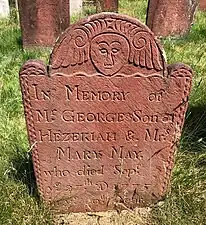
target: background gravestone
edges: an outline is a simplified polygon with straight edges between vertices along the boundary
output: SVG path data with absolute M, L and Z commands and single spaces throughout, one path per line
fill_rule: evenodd
M 9 15 L 9 4 L 8 0 L 0 0 L 0 18 L 3 17 L 8 17 Z
M 146 206 L 161 199 L 165 195 L 174 161 L 174 153 L 180 137 L 188 102 L 188 97 L 191 87 L 192 71 L 188 66 L 181 64 L 167 66 L 162 53 L 161 47 L 155 39 L 152 32 L 138 20 L 125 16 L 109 13 L 101 13 L 93 16 L 69 27 L 60 38 L 53 50 L 50 60 L 49 71 L 44 63 L 38 60 L 31 60 L 25 63 L 20 72 L 20 77 L 28 132 L 33 155 L 33 160 L 36 178 L 39 190 L 44 200 L 51 204 L 52 208 L 61 212 L 71 212 L 104 211 L 110 209 L 117 209 L 134 208 L 138 206 Z
M 97 8 L 97 12 L 107 12 L 105 11 L 114 12 L 118 12 L 118 0 L 96 0 Z
M 166 36 L 183 35 L 188 33 L 191 27 L 191 26 L 197 5 L 197 0 L 178 0 L 180 1 L 174 0 L 149 0 L 147 14 L 147 21 L 146 23 L 149 28 L 153 31 L 155 35 L 164 37 Z
M 82 0 L 70 0 L 70 15 L 74 14 L 75 13 L 81 12 L 82 10 Z
M 22 35 L 23 45 L 24 47 L 37 46 L 44 46 L 46 47 L 53 46 L 57 38 L 69 25 L 70 17 L 69 8 L 69 0 L 62 1 L 56 0 L 35 0 L 37 1 L 29 0 L 18 0 L 20 18 Z
M 199 7 L 201 10 L 206 11 L 206 0 L 199 0 Z

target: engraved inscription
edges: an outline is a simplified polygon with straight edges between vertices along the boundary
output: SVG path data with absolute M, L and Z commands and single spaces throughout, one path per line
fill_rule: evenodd
M 101 150 L 99 151 L 98 151 L 92 150 L 94 151 L 88 150 L 81 151 L 73 150 L 73 149 L 69 147 L 65 148 L 61 147 L 58 147 L 57 150 L 57 159 L 60 160 L 93 160 L 101 159 L 103 154 Z
M 127 132 L 125 137 L 126 141 L 138 141 L 139 139 L 137 136 L 137 135 L 134 131 L 130 130 L 128 131 Z
M 148 100 L 151 102 L 161 102 L 162 101 L 163 93 L 165 93 L 165 90 L 161 89 L 160 91 L 152 93 L 149 94 Z
M 48 195 L 52 193 L 52 191 L 60 192 L 64 191 L 68 193 L 71 193 L 72 191 L 72 186 L 68 184 L 65 184 L 67 185 L 60 183 L 62 182 L 57 182 L 51 187 L 52 186 L 47 186 L 45 189 L 46 194 Z
M 167 138 L 170 134 L 170 129 L 164 130 L 162 131 L 158 129 L 150 130 L 151 129 L 146 129 L 145 135 L 145 139 L 143 140 L 148 141 L 160 142 L 164 142 L 168 139 Z
M 95 91 L 87 90 L 82 90 L 82 88 L 80 88 L 80 85 L 76 85 L 72 88 L 71 86 L 67 85 L 66 86 L 66 98 L 67 100 L 71 100 L 73 97 L 73 100 L 80 101 L 125 101 L 127 96 L 129 95 L 129 92 L 121 91 L 112 91 L 106 90 L 102 91 L 94 90 Z
M 104 173 L 104 165 L 102 165 L 98 168 L 94 168 L 89 165 L 84 165 L 83 168 L 77 171 L 77 175 L 80 176 L 88 176 L 103 175 Z
M 39 130 L 38 133 L 39 141 L 42 142 L 55 142 L 59 143 L 63 142 L 112 142 L 117 140 L 117 136 L 116 132 L 107 132 L 103 133 L 93 132 L 62 132 L 61 130 L 55 131 L 49 129 L 45 131 Z M 51 121 L 53 120 L 48 120 Z
M 58 166 L 55 166 L 52 170 L 46 171 L 44 171 L 44 175 L 47 177 L 64 177 L 69 176 L 70 172 L 69 170 L 65 169 L 60 169 L 56 167 Z
M 107 182 L 101 180 L 97 182 L 93 182 L 91 178 L 86 178 L 86 179 L 82 184 L 78 184 L 77 183 L 76 188 L 80 188 L 78 189 L 83 188 L 89 190 L 93 189 L 93 190 L 97 192 L 101 191 L 105 191 L 109 186 Z
M 125 168 L 124 167 L 124 166 L 120 164 L 116 165 L 114 167 L 114 174 L 117 175 L 121 175 L 119 176 L 124 175 L 129 178 L 134 175 L 139 175 L 139 165 L 136 166 L 136 168 L 130 168 L 132 167 L 128 168 L 129 167 Z
M 49 123 L 55 122 L 54 121 L 56 118 L 57 114 L 57 110 L 55 109 L 51 110 L 46 109 L 42 110 L 36 110 L 36 115 L 37 121 L 38 123 L 42 122 Z
M 109 199 L 111 198 L 105 195 L 101 195 L 99 198 L 93 197 L 91 200 L 91 204 L 95 205 L 93 206 L 102 205 L 108 205 L 111 199 Z
M 49 90 L 45 90 L 39 89 L 37 84 L 33 84 L 32 86 L 33 86 L 34 95 L 34 99 L 37 100 L 42 100 L 46 101 L 51 99 L 51 91 Z
M 72 122 L 81 123 L 85 122 L 90 123 L 122 123 L 128 121 L 134 123 L 145 123 L 145 124 L 162 122 L 163 123 L 170 123 L 174 122 L 174 113 L 152 114 L 147 114 L 145 113 L 141 110 L 135 110 L 131 112 L 99 112 L 95 113 L 91 112 L 77 112 L 73 110 L 64 110 L 62 113 L 62 120 L 65 122 Z
M 115 159 L 115 158 L 118 159 L 130 159 L 135 160 L 142 159 L 142 152 L 143 151 L 139 150 L 136 146 L 134 151 L 134 149 L 130 149 L 130 150 L 124 148 L 126 147 L 122 146 L 112 146 L 110 156 L 110 158 Z
M 96 183 L 96 191 L 105 191 L 108 187 L 108 186 L 107 182 L 103 181 L 100 181 Z

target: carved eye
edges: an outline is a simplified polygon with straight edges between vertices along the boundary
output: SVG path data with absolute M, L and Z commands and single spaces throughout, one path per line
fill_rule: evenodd
M 115 48 L 112 48 L 112 53 L 116 53 L 119 52 L 119 49 Z
M 106 54 L 107 52 L 108 51 L 104 48 L 100 49 L 100 51 L 102 54 Z

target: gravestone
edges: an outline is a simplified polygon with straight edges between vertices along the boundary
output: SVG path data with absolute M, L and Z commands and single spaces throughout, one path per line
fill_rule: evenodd
M 82 10 L 82 0 L 70 0 L 70 15 L 74 14 L 75 13 L 81 12 Z
M 97 12 L 108 12 L 106 11 L 113 12 L 118 12 L 118 0 L 96 0 L 97 8 Z
M 188 96 L 191 88 L 192 70 L 187 66 L 183 64 L 166 65 L 162 52 L 162 47 L 154 37 L 153 33 L 142 23 L 136 19 L 112 13 L 102 13 L 90 17 L 70 26 L 59 39 L 53 50 L 48 68 L 41 60 L 30 60 L 23 65 L 20 71 L 20 78 L 24 103 L 26 120 L 30 143 L 32 150 L 34 168 L 39 191 L 43 199 L 50 204 L 53 209 L 62 212 L 73 212 L 104 211 L 112 209 L 143 207 L 162 199 L 166 192 L 174 162 L 174 154 L 180 137 L 188 102 Z
M 21 27 L 23 44 L 24 47 L 41 46 L 49 47 L 53 46 L 57 38 L 69 25 L 70 18 L 69 17 L 70 13 L 69 12 L 69 0 L 62 1 L 56 0 L 35 0 L 37 1 L 29 0 L 18 0 L 19 11 Z
M 8 0 L 0 0 L 0 18 L 7 17 L 9 16 L 9 4 Z
M 199 3 L 199 8 L 204 11 L 206 11 L 206 0 L 200 0 Z
M 196 8 L 198 4 L 197 5 L 197 0 L 178 0 L 180 1 L 174 0 L 149 0 L 147 14 L 147 21 L 146 23 L 149 28 L 153 31 L 155 35 L 164 37 L 168 36 L 183 35 L 187 34 L 190 30 L 193 20 Z

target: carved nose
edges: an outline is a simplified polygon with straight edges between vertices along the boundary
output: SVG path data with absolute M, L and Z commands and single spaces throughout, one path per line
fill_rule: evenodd
M 105 68 L 106 67 L 110 67 L 114 65 L 114 62 L 111 54 L 108 54 L 108 55 L 105 62 L 104 63 Z

